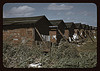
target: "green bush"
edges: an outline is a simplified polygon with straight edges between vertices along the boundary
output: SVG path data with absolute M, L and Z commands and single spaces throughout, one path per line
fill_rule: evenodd
M 19 45 L 14 47 L 13 45 L 9 45 L 8 43 L 3 43 L 3 63 L 4 67 L 11 68 L 11 67 L 16 68 L 27 68 L 28 64 L 37 62 L 41 62 L 43 66 L 41 67 L 46 68 L 91 68 L 96 67 L 97 61 L 97 52 L 96 50 L 90 51 L 84 51 L 80 52 L 76 49 L 74 45 L 69 44 L 69 43 L 64 41 L 64 42 L 61 43 L 65 43 L 65 44 L 57 46 L 51 47 L 51 52 L 46 53 L 46 56 L 45 53 L 42 52 L 41 48 L 39 48 L 35 46 L 30 48 L 30 47 L 25 45 L 19 44 Z
M 11 67 L 17 68 L 21 68 L 25 67 L 23 68 L 27 67 L 28 64 L 34 62 L 36 58 L 40 58 L 38 57 L 42 54 L 41 53 L 40 49 L 35 47 L 31 48 L 27 47 L 29 46 L 23 45 L 22 45 L 14 47 L 9 45 L 10 44 L 3 43 L 4 47 L 3 45 L 3 63 L 4 67 L 10 68 Z

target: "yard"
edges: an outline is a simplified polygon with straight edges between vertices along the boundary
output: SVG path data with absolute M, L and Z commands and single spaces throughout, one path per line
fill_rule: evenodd
M 3 42 L 3 63 L 4 67 L 10 68 L 14 67 L 12 68 L 27 68 L 30 63 L 41 62 L 42 64 L 42 68 L 92 68 L 96 67 L 97 61 L 97 42 L 85 42 L 80 45 L 81 44 L 75 44 L 69 43 L 64 41 L 64 42 L 63 41 L 59 43 L 63 43 L 64 43 L 63 45 L 59 46 L 55 46 L 51 47 L 51 52 L 47 53 L 43 53 L 41 50 L 41 48 L 36 48 L 38 47 L 34 46 L 31 48 L 30 48 L 27 46 L 20 44 L 18 46 L 14 47 L 5 42 L 4 44 Z

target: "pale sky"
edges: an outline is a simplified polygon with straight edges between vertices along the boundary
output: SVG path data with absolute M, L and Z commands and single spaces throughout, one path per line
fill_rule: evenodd
M 4 3 L 3 10 L 3 18 L 7 18 L 18 17 L 31 17 L 44 15 L 50 20 L 60 20 L 58 19 L 62 20 L 61 19 L 65 22 L 71 22 L 78 23 L 87 24 L 93 26 L 97 26 L 97 6 L 93 3 L 6 3 L 5 5 Z

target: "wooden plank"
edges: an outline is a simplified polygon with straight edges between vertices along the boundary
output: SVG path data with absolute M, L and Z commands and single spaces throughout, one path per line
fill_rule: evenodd
M 42 40 L 45 46 L 48 48 L 46 44 L 43 39 L 43 38 L 39 32 L 37 28 L 35 28 L 36 31 Z
M 65 40 L 68 41 L 63 35 L 59 29 L 58 31 Z
M 90 35 L 93 36 L 93 34 L 94 33 L 90 32 Z
M 90 35 L 88 34 L 87 34 L 89 38 L 90 38 L 92 42 L 94 42 Z
M 35 29 L 33 27 L 32 31 L 32 35 L 35 42 Z
M 77 35 L 82 39 L 83 39 L 80 34 L 80 30 L 77 30 Z
M 79 34 L 79 36 L 82 40 L 84 38 Z

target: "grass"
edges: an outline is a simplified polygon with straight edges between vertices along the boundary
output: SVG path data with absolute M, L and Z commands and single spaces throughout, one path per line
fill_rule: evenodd
M 86 42 L 86 44 L 82 45 L 79 46 L 81 47 L 76 47 L 78 51 L 85 51 L 83 52 L 88 51 L 95 51 L 97 48 L 97 43 L 95 41 L 94 43 L 90 42 Z
M 83 42 L 87 44 L 80 45 L 80 47 L 77 47 L 78 44 L 74 44 L 63 41 L 62 41 L 59 43 L 63 45 L 55 46 L 51 47 L 51 52 L 47 53 L 47 54 L 42 52 L 41 48 L 39 48 L 35 46 L 34 46 L 30 48 L 28 46 L 19 44 L 18 46 L 14 47 L 13 45 L 9 45 L 9 43 L 4 42 L 3 45 L 3 63 L 4 67 L 11 68 L 11 67 L 16 68 L 27 68 L 28 66 L 28 64 L 37 62 L 41 62 L 43 66 L 41 67 L 44 68 L 91 68 L 96 67 L 97 61 L 97 42 L 91 43 L 93 42 Z

